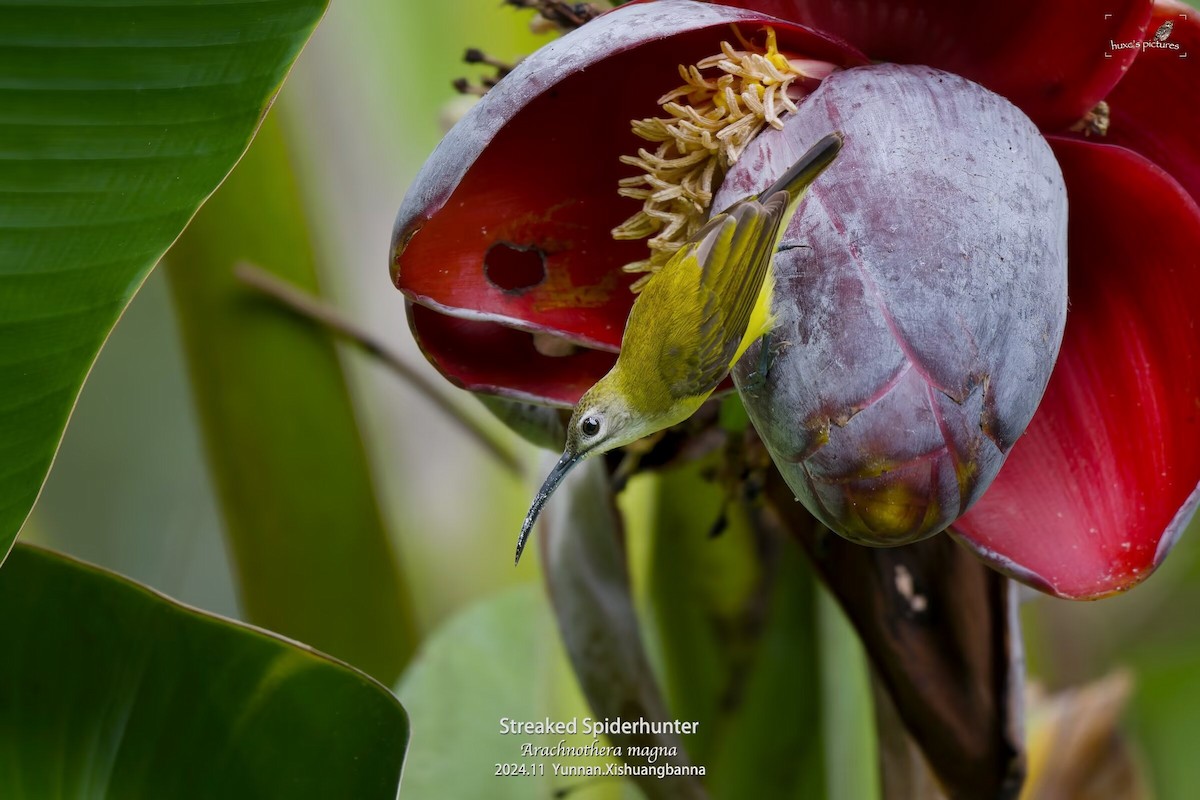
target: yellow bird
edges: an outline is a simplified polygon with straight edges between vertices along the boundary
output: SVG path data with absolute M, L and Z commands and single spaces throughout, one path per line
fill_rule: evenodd
M 843 142 L 840 132 L 824 137 L 766 191 L 737 202 L 708 221 L 646 285 L 631 307 L 616 365 L 578 401 L 569 423 L 565 451 L 540 488 L 526 517 L 517 544 L 515 562 L 519 561 L 533 524 L 562 479 L 580 461 L 634 441 L 687 419 L 703 404 L 750 345 L 769 332 L 775 321 L 770 312 L 774 283 L 771 265 L 781 237 L 808 187 L 837 157 Z

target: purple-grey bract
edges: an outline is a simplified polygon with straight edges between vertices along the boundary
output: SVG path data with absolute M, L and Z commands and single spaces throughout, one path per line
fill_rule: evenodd
M 946 528 L 983 494 L 1038 407 L 1057 355 L 1067 313 L 1067 200 L 1059 165 L 1036 126 L 1009 101 L 963 78 L 926 67 L 883 64 L 835 73 L 788 118 L 783 131 L 768 130 L 755 141 L 730 172 L 714 202 L 716 210 L 765 187 L 819 138 L 837 129 L 846 143 L 839 158 L 815 184 L 788 229 L 775 262 L 777 284 L 773 310 L 779 321 L 769 341 L 774 353 L 765 383 L 754 375 L 761 359 L 758 344 L 750 349 L 733 371 L 749 413 L 788 484 L 814 515 L 841 535 L 867 544 L 892 545 L 921 539 Z

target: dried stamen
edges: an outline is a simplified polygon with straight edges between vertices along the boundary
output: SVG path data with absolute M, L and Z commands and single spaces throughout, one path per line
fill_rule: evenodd
M 495 68 L 497 72 L 497 79 L 505 76 L 511 72 L 519 61 L 511 64 L 496 58 L 489 56 L 481 50 L 477 48 L 469 48 L 464 53 L 463 62 L 470 64 L 481 63 Z
M 611 232 L 614 238 L 623 240 L 649 238 L 650 258 L 624 265 L 624 271 L 655 273 L 705 222 L 716 185 L 753 139 L 768 125 L 782 129 L 782 115 L 796 110 L 795 102 L 805 96 L 837 67 L 831 63 L 809 59 L 789 58 L 778 51 L 774 29 L 766 28 L 766 48 L 757 48 L 734 30 L 742 50 L 722 41 L 720 53 L 679 69 L 683 84 L 657 100 L 668 117 L 633 120 L 631 129 L 639 137 L 658 146 L 652 151 L 642 148 L 636 155 L 620 157 L 621 162 L 638 168 L 643 174 L 620 180 L 618 194 L 643 201 L 643 208 Z M 650 278 L 649 273 L 632 285 L 635 292 Z
M 1110 108 L 1106 101 L 1101 100 L 1081 119 L 1068 129 L 1074 132 L 1081 132 L 1086 136 L 1096 135 L 1105 136 L 1110 128 Z
M 563 33 L 580 27 L 610 8 L 612 4 L 605 2 L 564 2 L 560 0 L 505 0 L 506 4 L 521 9 L 533 9 L 537 12 L 530 24 L 531 30 L 536 33 L 553 32 Z
M 481 97 L 487 92 L 490 87 L 482 85 L 477 85 L 473 84 L 466 78 L 458 78 L 453 81 L 452 86 L 459 94 L 466 95 L 472 95 Z
M 457 78 L 451 83 L 459 94 L 481 97 L 514 69 L 521 59 L 517 60 L 511 64 L 490 56 L 476 48 L 470 48 L 465 51 L 463 58 L 464 63 L 471 64 L 482 64 L 492 67 L 495 71 L 495 76 L 482 76 L 477 84 L 464 77 Z

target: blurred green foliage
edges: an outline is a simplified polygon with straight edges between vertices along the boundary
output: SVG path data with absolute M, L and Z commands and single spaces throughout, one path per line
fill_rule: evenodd
M 815 581 L 795 541 L 779 541 L 756 532 L 747 522 L 745 509 L 729 502 L 718 486 L 707 482 L 701 473 L 718 465 L 711 460 L 668 472 L 660 477 L 649 584 L 672 710 L 683 718 L 706 720 L 699 734 L 688 742 L 694 759 L 712 769 L 711 787 L 713 798 L 742 798 L 763 790 L 778 798 L 829 797 L 820 743 L 823 732 Z M 726 528 L 714 538 L 708 534 L 727 515 Z M 796 724 L 779 726 L 784 718 Z
M 397 560 L 384 529 L 360 433 L 334 346 L 326 332 L 243 284 L 235 275 L 237 265 L 253 264 L 310 291 L 316 291 L 316 272 L 297 186 L 280 126 L 270 115 L 237 169 L 200 211 L 167 256 L 165 265 L 181 331 L 210 464 L 239 581 L 239 595 L 248 620 L 337 656 L 390 684 L 398 675 L 416 644 L 407 593 L 401 588 Z
M 385 0 L 358 0 L 333 5 L 289 80 L 278 105 L 302 186 L 325 295 L 433 380 L 445 383 L 419 353 L 409 333 L 402 298 L 389 281 L 387 258 L 392 223 L 409 181 L 442 135 L 441 111 L 463 100 L 450 86 L 456 77 L 483 75 L 483 67 L 461 63 L 467 46 L 480 46 L 498 58 L 512 59 L 547 40 L 527 30 L 528 15 L 491 0 L 444 3 L 396 3 Z M 511 537 L 497 533 L 498 521 L 510 518 L 517 526 L 528 502 L 527 485 L 480 456 L 476 444 L 429 406 L 428 400 L 358 352 L 345 358 L 383 513 L 402 559 L 419 628 L 426 632 L 475 598 L 535 576 L 536 560 L 520 570 L 496 570 L 495 564 L 511 562 Z M 517 440 L 499 423 L 481 414 L 494 431 L 517 447 Z M 519 445 L 528 458 L 536 457 L 531 448 Z
M 456 615 L 431 636 L 396 691 L 412 719 L 415 732 L 404 779 L 404 800 L 441 800 L 448 797 L 486 797 L 490 800 L 552 800 L 557 789 L 578 788 L 571 796 L 577 800 L 616 800 L 624 795 L 621 780 L 589 781 L 584 778 L 554 776 L 551 764 L 578 765 L 604 765 L 605 758 L 522 758 L 520 746 L 528 741 L 539 747 L 554 747 L 564 736 L 500 734 L 500 721 L 581 720 L 591 715 L 569 668 L 543 592 L 536 586 L 528 585 L 499 592 Z M 549 776 L 513 775 L 497 777 L 497 765 L 540 764 Z M 583 747 L 592 737 L 567 736 L 569 745 Z
M 1066 601 L 1031 593 L 1022 610 L 1027 654 L 1032 676 L 1053 689 L 1083 684 L 1127 666 L 1134 679 L 1134 694 L 1128 717 L 1132 745 L 1145 759 L 1154 796 L 1163 800 L 1187 800 L 1200 784 L 1200 763 L 1190 753 L 1189 744 L 1200 731 L 1200 619 L 1194 610 L 1200 607 L 1200 525 L 1193 521 L 1161 568 L 1153 576 L 1126 594 L 1088 603 Z

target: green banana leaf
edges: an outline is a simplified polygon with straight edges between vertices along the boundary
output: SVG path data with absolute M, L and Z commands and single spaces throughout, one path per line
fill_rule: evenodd
M 275 636 L 187 608 L 139 584 L 49 551 L 22 545 L 15 548 L 0 573 L 0 617 L 4 622 L 0 665 L 0 796 L 8 800 L 171 798 L 177 800 L 224 798 L 342 798 L 390 800 L 396 796 L 408 735 L 408 719 L 398 701 L 374 680 L 328 657 Z
M 146 2 L 78 0 L 69 6 L 0 0 L 0 293 L 0 555 L 7 552 L 38 494 L 85 376 L 109 331 L 148 273 L 202 203 L 240 158 L 292 63 L 325 9 L 323 0 Z

